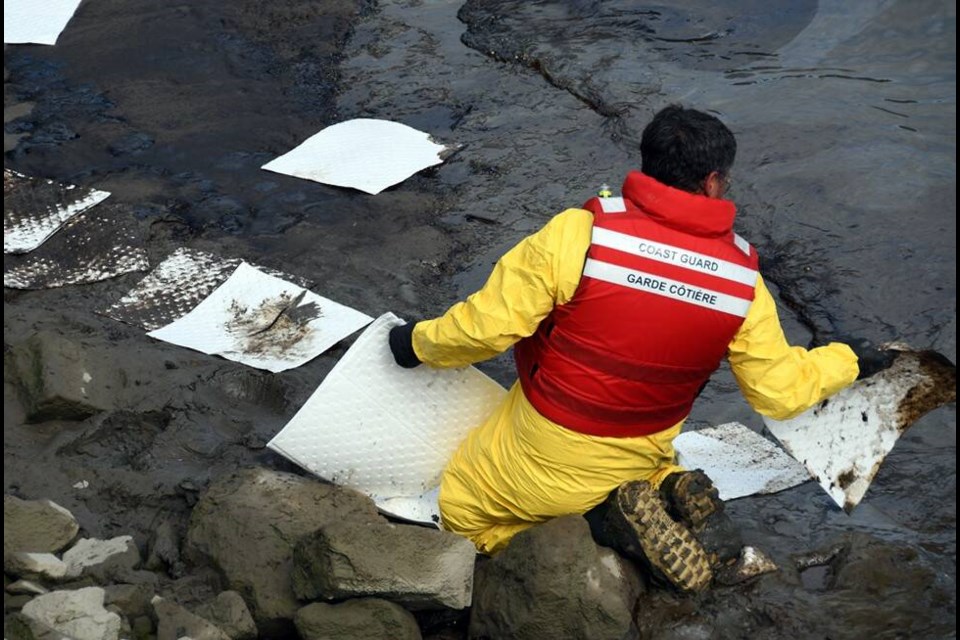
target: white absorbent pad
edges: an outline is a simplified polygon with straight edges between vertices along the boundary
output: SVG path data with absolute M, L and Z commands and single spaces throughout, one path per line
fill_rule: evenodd
M 802 463 L 839 506 L 850 512 L 862 499 L 881 464 L 900 436 L 916 419 L 933 409 L 956 399 L 956 370 L 952 363 L 935 353 L 904 351 L 890 368 L 856 383 L 797 417 L 786 421 L 765 420 L 767 427 L 793 457 Z
M 810 479 L 807 470 L 776 444 L 740 423 L 732 422 L 715 427 L 681 433 L 674 441 L 679 464 L 688 469 L 702 469 L 712 480 L 724 501 L 760 493 L 774 493 L 800 484 Z
M 403 323 L 390 312 L 375 320 L 355 342 L 291 421 L 266 446 L 322 478 L 370 494 L 382 511 L 398 517 L 421 522 L 437 522 L 439 516 L 436 495 L 441 472 L 469 430 L 483 422 L 504 398 L 504 388 L 474 368 L 435 369 L 424 366 L 406 370 L 396 365 L 388 345 L 389 329 Z
M 404 180 L 422 169 L 441 163 L 448 148 L 433 141 L 428 134 L 400 123 L 375 119 L 354 119 L 327 127 L 291 151 L 263 165 L 263 169 L 331 185 L 354 188 L 374 195 L 387 188 Z
M 62 229 L 37 249 L 25 256 L 5 258 L 4 287 L 22 289 L 41 289 L 96 282 L 128 273 L 147 270 L 150 265 L 137 230 L 137 225 L 126 206 L 108 204 L 89 209 L 67 221 Z
M 372 318 L 363 313 L 320 296 L 294 284 L 262 272 L 243 262 L 227 280 L 187 314 L 167 325 L 147 334 L 151 337 L 213 355 L 217 355 L 257 368 L 278 372 L 302 365 L 370 322 Z
M 110 306 L 97 312 L 104 316 L 151 331 L 161 328 L 184 316 L 226 281 L 243 261 L 237 258 L 226 258 L 194 249 L 179 248 L 162 262 L 130 291 Z M 302 288 L 310 288 L 311 283 L 301 278 L 266 268 L 254 265 L 259 271 L 293 282 Z
M 72 185 L 63 185 L 50 180 L 31 178 L 5 168 L 4 173 L 4 253 L 25 253 L 35 249 L 56 232 L 71 218 L 106 199 L 110 193 Z
M 51 45 L 55 44 L 59 36 L 75 12 L 81 0 L 4 0 L 4 44 L 29 43 Z

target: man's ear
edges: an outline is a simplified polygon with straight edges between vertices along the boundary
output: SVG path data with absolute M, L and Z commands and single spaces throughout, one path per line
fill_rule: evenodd
M 713 171 L 704 179 L 703 186 L 703 193 L 707 196 L 713 198 L 721 198 L 725 192 L 725 181 L 722 175 L 717 171 Z

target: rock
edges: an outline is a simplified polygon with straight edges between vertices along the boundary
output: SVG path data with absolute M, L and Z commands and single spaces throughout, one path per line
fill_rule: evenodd
M 18 611 L 35 597 L 27 594 L 15 595 L 7 595 L 5 592 L 4 597 L 4 607 L 5 613 L 11 611 Z
M 124 616 L 122 611 L 116 605 L 106 605 L 105 607 L 107 611 L 117 614 L 121 620 L 121 625 L 119 635 L 125 640 L 131 638 L 132 634 L 132 629 L 129 620 Z
M 776 572 L 778 568 L 771 558 L 761 550 L 752 546 L 743 546 L 736 562 L 732 565 L 721 568 L 715 572 L 715 581 L 722 585 L 732 585 L 739 584 L 768 573 Z
M 393 524 L 384 521 L 356 522 L 343 521 L 332 523 L 305 537 L 294 550 L 293 590 L 301 600 L 371 597 L 384 598 L 412 609 L 465 608 L 471 603 L 475 549 L 471 542 L 454 534 L 418 526 Z
M 41 595 L 49 592 L 50 591 L 38 583 L 27 580 L 19 580 L 6 586 L 5 591 L 11 594 L 24 594 L 33 596 L 37 595 Z
M 101 582 L 107 582 L 122 578 L 138 566 L 140 562 L 139 551 L 131 536 L 121 536 L 109 540 L 83 539 L 77 542 L 73 547 L 63 554 L 63 560 L 68 566 L 68 575 L 72 577 L 89 576 Z
M 157 622 L 157 640 L 176 640 L 185 637 L 195 640 L 230 640 L 229 636 L 215 625 L 208 621 L 190 612 L 183 607 L 167 599 L 156 597 L 152 601 Z
M 247 469 L 234 474 L 214 484 L 201 498 L 191 514 L 184 555 L 194 561 L 209 560 L 226 579 L 228 588 L 239 592 L 250 607 L 260 633 L 265 637 L 276 637 L 293 632 L 292 618 L 300 607 L 291 585 L 293 547 L 301 537 L 335 521 L 367 521 L 379 518 L 373 501 L 360 493 L 291 474 L 262 469 Z
M 926 613 L 936 611 L 955 599 L 956 589 L 955 580 L 948 579 L 929 562 L 929 557 L 921 550 L 906 544 L 889 542 L 862 532 L 844 534 L 839 540 L 840 553 L 832 560 L 820 602 L 825 617 L 832 621 L 831 637 L 851 637 L 849 629 L 855 629 L 859 637 L 885 637 L 895 628 L 901 637 L 914 638 L 949 637 L 955 635 L 957 622 L 945 623 Z
M 609 549 L 595 545 L 586 522 L 580 515 L 555 519 L 518 534 L 504 551 L 478 567 L 469 630 L 469 638 L 509 638 L 516 640 L 554 638 L 595 640 L 637 638 L 639 633 L 633 621 L 633 610 L 640 591 L 640 580 L 635 568 Z
M 413 615 L 395 603 L 379 599 L 357 599 L 338 604 L 315 603 L 307 606 L 297 612 L 295 619 L 296 628 L 303 640 L 325 640 L 333 638 L 340 640 L 420 640 L 421 634 Z
M 16 552 L 4 555 L 4 568 L 5 572 L 15 576 L 35 575 L 55 581 L 65 579 L 68 575 L 68 565 L 52 554 L 45 553 Z
M 104 590 L 96 586 L 72 591 L 56 591 L 36 597 L 24 606 L 21 613 L 28 620 L 32 631 L 39 636 L 44 632 L 51 629 L 74 640 L 118 640 L 121 626 L 120 616 L 105 609 L 103 605 L 104 599 Z
M 79 530 L 79 526 L 72 514 L 64 508 L 49 500 L 22 500 L 12 495 L 4 495 L 4 553 L 21 551 L 47 553 L 55 553 L 67 546 L 76 536 Z
M 143 584 L 121 584 L 104 587 L 105 595 L 105 605 L 118 607 L 127 618 L 132 620 L 139 616 L 148 615 L 153 611 L 152 602 L 154 591 L 150 586 Z
M 16 612 L 5 616 L 4 625 L 4 640 L 38 640 L 39 636 L 32 631 L 30 621 L 20 613 Z M 5 608 L 5 612 L 11 610 Z
M 211 622 L 220 628 L 233 640 L 255 640 L 258 635 L 257 628 L 246 604 L 241 595 L 235 591 L 226 591 L 219 594 L 210 602 L 196 609 L 195 613 Z
M 179 538 L 172 520 L 164 520 L 154 531 L 150 541 L 148 557 L 145 565 L 147 569 L 154 570 L 166 569 L 173 577 L 180 577 L 184 572 L 184 567 L 180 557 Z
M 124 572 L 118 577 L 122 582 L 137 585 L 143 585 L 156 592 L 160 582 L 160 579 L 158 575 L 152 572 L 144 570 L 134 570 Z
M 9 374 L 19 391 L 25 409 L 27 422 L 41 422 L 49 420 L 81 420 L 113 406 L 115 389 L 123 386 L 122 373 L 116 369 L 93 363 L 84 347 L 56 333 L 45 331 L 35 334 L 23 343 L 15 346 L 5 356 L 5 377 Z
M 137 616 L 131 623 L 131 632 L 134 639 L 151 640 L 155 637 L 153 620 L 148 616 Z

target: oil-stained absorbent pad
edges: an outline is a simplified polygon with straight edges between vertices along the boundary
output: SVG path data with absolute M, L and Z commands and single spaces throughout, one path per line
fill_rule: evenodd
M 206 353 L 218 355 L 254 367 L 277 372 L 302 365 L 371 321 L 369 316 L 308 291 L 298 286 L 262 272 L 246 263 L 241 263 L 231 277 L 187 314 L 167 325 L 149 333 L 151 337 Z
M 849 512 L 860 502 L 883 461 L 903 432 L 919 417 L 938 406 L 956 400 L 956 368 L 942 357 L 930 352 L 902 352 L 891 367 L 856 383 L 793 419 L 781 421 L 764 418 L 767 427 L 793 457 L 802 463 L 837 504 Z
M 79 5 L 81 0 L 4 0 L 4 42 L 9 44 L 26 43 L 54 45 Z
M 355 342 L 291 421 L 268 443 L 268 447 L 319 476 L 370 495 L 384 512 L 411 520 L 429 522 L 438 516 L 435 493 L 443 468 L 469 430 L 484 421 L 503 399 L 505 392 L 502 387 L 476 369 L 435 369 L 425 366 L 407 370 L 396 365 L 388 345 L 389 329 L 403 323 L 389 312 L 374 321 Z
M 701 469 L 712 479 L 723 501 L 760 493 L 774 493 L 801 484 L 811 478 L 806 470 L 777 445 L 742 424 L 734 422 L 695 431 L 684 432 L 673 441 L 679 464 L 689 469 Z
M 60 184 L 50 180 L 33 178 L 5 169 L 4 174 L 4 252 L 17 254 L 31 251 L 37 248 L 71 218 L 106 199 L 110 193 L 77 186 Z
M 322 130 L 291 151 L 264 165 L 262 169 L 332 185 L 353 188 L 375 195 L 387 188 L 404 180 L 422 169 L 441 163 L 447 147 L 433 141 L 428 134 L 400 123 L 375 119 L 355 119 L 333 125 Z

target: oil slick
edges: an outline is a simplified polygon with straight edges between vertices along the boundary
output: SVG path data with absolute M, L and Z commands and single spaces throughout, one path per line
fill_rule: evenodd
M 956 400 L 956 366 L 935 352 L 902 350 L 890 368 L 858 382 L 797 417 L 786 421 L 765 420 L 767 427 L 791 455 L 803 464 L 837 504 L 849 513 L 860 502 L 884 459 L 904 431 L 923 415 L 942 405 Z

